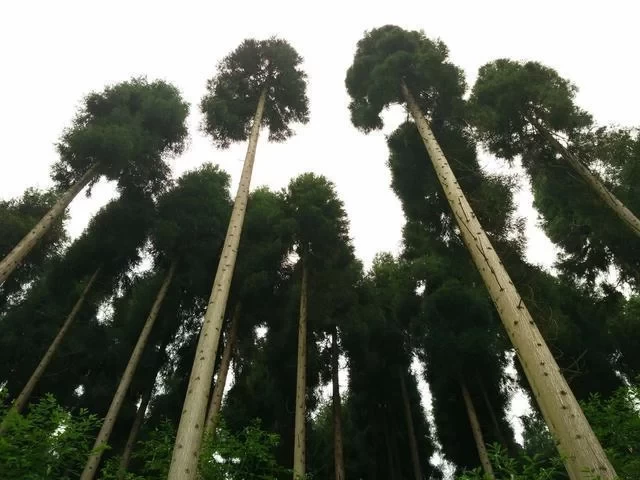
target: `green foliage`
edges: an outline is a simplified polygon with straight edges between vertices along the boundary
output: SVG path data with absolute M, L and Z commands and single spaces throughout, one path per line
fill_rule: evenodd
M 84 410 L 72 412 L 61 407 L 51 395 L 47 395 L 37 403 L 31 405 L 27 414 L 23 416 L 11 410 L 6 420 L 6 429 L 0 437 L 0 470 L 3 478 L 30 480 L 69 480 L 77 478 L 80 473 L 93 444 L 93 436 L 100 423 L 98 418 Z M 0 398 L 0 418 L 4 418 L 8 411 L 4 406 L 4 398 Z
M 556 460 L 553 465 L 548 466 L 546 460 L 537 455 L 532 457 L 524 456 L 516 459 L 509 456 L 507 451 L 498 444 L 493 444 L 488 447 L 490 460 L 494 470 L 496 480 L 555 480 L 564 478 L 564 468 L 560 459 Z M 487 480 L 491 478 L 484 474 L 480 468 L 465 472 L 461 475 L 457 476 L 455 480 Z
M 266 40 L 248 39 L 219 63 L 217 76 L 207 82 L 207 93 L 202 100 L 200 108 L 205 117 L 203 125 L 204 130 L 211 135 L 217 146 L 225 148 L 233 142 L 246 140 L 250 131 L 254 114 L 262 91 L 266 89 L 266 101 L 263 122 L 269 129 L 269 141 L 284 141 L 294 133 L 289 125 L 292 122 L 306 123 L 308 119 L 308 99 L 306 95 L 306 75 L 300 67 L 302 59 L 289 43 L 282 39 L 272 38 Z
M 560 76 L 556 71 L 537 62 L 522 63 L 506 59 L 499 59 L 481 67 L 470 100 L 471 118 L 479 133 L 481 139 L 485 141 L 491 152 L 501 157 L 510 159 L 526 150 L 533 137 L 538 135 L 531 123 L 539 123 L 550 130 L 570 135 L 576 130 L 590 125 L 591 117 L 574 104 L 576 89 L 570 82 Z
M 135 78 L 109 87 L 100 93 L 94 92 L 87 96 L 83 107 L 78 113 L 71 127 L 65 131 L 58 145 L 60 159 L 54 166 L 52 171 L 54 180 L 63 188 L 75 181 L 94 164 L 99 164 L 99 174 L 117 182 L 120 189 L 140 189 L 146 192 L 156 193 L 165 187 L 170 173 L 169 167 L 164 161 L 166 156 L 183 152 L 187 131 L 185 122 L 189 106 L 183 101 L 177 88 L 161 80 L 150 82 L 143 78 Z
M 0 230 L 2 234 L 0 238 L 0 258 L 4 258 L 15 246 L 37 223 L 48 211 L 54 204 L 57 198 L 54 192 L 28 188 L 21 197 L 0 202 Z M 42 274 L 48 261 L 58 256 L 67 240 L 63 224 L 66 217 L 59 219 L 37 244 L 26 259 L 18 266 L 16 271 L 0 287 L 0 315 L 4 307 L 5 302 L 14 303 L 20 300 L 20 290 L 39 278 Z M 16 298 L 8 298 L 17 294 Z
M 382 128 L 383 123 L 380 114 L 385 107 L 395 103 L 404 104 L 404 99 L 401 92 L 401 83 L 404 81 L 423 111 L 433 120 L 450 119 L 461 113 L 462 97 L 466 87 L 462 71 L 448 61 L 448 49 L 443 42 L 429 40 L 423 32 L 407 31 L 391 24 L 368 31 L 358 43 L 353 65 L 347 70 L 346 83 L 347 90 L 352 99 L 349 107 L 353 124 L 358 128 L 366 132 Z

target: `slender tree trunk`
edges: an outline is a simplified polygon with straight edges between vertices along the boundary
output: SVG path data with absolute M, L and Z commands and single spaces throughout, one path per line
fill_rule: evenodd
M 481 428 L 473 402 L 465 383 L 461 379 L 460 385 L 470 424 L 477 449 L 480 461 L 486 476 L 492 479 L 495 479 L 495 477 L 486 447 Z
M 341 400 L 339 386 L 339 363 L 338 340 L 338 327 L 334 325 L 332 336 L 332 380 L 333 394 L 332 398 L 333 416 L 334 450 L 335 476 L 335 480 L 345 480 L 345 473 L 341 415 Z
M 585 182 L 594 193 L 604 201 L 604 202 L 618 217 L 636 236 L 640 237 L 640 219 L 630 210 L 610 191 L 606 187 L 598 176 L 595 174 L 571 152 L 555 138 L 547 128 L 538 121 L 528 117 L 526 118 L 533 126 L 553 147 Z
M 0 263 L 0 284 L 1 286 L 15 269 L 24 259 L 38 242 L 61 216 L 66 208 L 82 189 L 96 176 L 99 164 L 94 164 L 81 178 L 66 191 L 36 225 L 5 257 Z
M 205 435 L 209 435 L 214 434 L 218 423 L 221 406 L 232 356 L 235 345 L 242 304 L 238 303 L 235 308 L 228 331 L 217 379 L 215 384 L 207 417 L 205 431 Z
M 94 443 L 93 450 L 89 457 L 79 480 L 92 480 L 95 476 L 104 450 L 102 447 L 106 446 L 135 373 L 145 348 L 163 302 L 176 270 L 177 262 L 175 259 L 167 272 L 148 316 L 131 355 L 103 423 Z
M 36 368 L 27 383 L 14 402 L 11 410 L 15 411 L 19 413 L 24 409 L 32 393 L 61 344 L 65 336 L 83 305 L 89 292 L 93 286 L 100 271 L 100 266 L 92 275 L 85 286 L 80 296 L 74 305 L 72 309 Z M 0 435 L 6 427 L 4 421 L 0 426 Z
M 256 149 L 266 98 L 266 90 L 263 90 L 257 106 L 241 177 L 222 251 L 199 339 L 175 442 L 168 478 L 170 480 L 190 480 L 196 476 L 197 464 L 204 431 L 204 426 L 218 344 L 235 264 L 249 194 L 249 190 Z
M 397 478 L 395 464 L 393 456 L 392 444 L 390 430 L 388 423 L 388 417 L 385 412 L 383 415 L 385 443 L 386 447 L 388 467 L 389 469 L 389 480 L 394 480 Z
M 123 480 L 127 472 L 135 444 L 140 430 L 143 423 L 147 408 L 152 396 L 153 391 L 155 384 L 155 375 L 153 381 L 144 392 L 141 398 L 141 402 L 139 406 L 120 460 L 120 463 L 117 475 L 118 480 Z
M 496 435 L 499 441 L 507 450 L 511 451 L 511 445 L 507 443 L 506 439 L 504 435 L 493 406 L 489 398 L 483 383 L 481 380 L 477 382 L 478 384 L 484 401 L 488 412 L 495 430 Z
M 293 480 L 299 480 L 305 478 L 306 444 L 306 377 L 307 355 L 307 311 L 308 289 L 308 272 L 306 263 L 304 258 L 302 258 L 302 277 L 300 297 L 299 327 L 298 332 L 297 367 L 296 396 L 295 414 L 293 476 Z
M 401 392 L 403 401 L 408 434 L 410 451 L 413 465 L 414 476 L 416 480 L 422 480 L 423 478 L 421 466 L 418 451 L 417 441 L 408 394 L 404 377 L 404 372 L 399 372 Z
M 616 474 L 560 370 L 548 347 L 469 204 L 414 97 L 403 82 L 401 88 L 409 109 L 423 140 L 446 197 L 459 225 L 461 235 L 486 286 L 517 354 L 540 409 L 553 435 L 570 477 L 573 480 L 583 479 L 586 471 L 599 476 L 604 480 L 616 478 Z

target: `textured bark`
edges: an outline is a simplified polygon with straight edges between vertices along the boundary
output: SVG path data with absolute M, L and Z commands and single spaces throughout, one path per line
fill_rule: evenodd
M 301 284 L 298 338 L 297 361 L 296 399 L 295 408 L 294 448 L 293 471 L 293 476 L 294 480 L 299 480 L 305 478 L 306 442 L 306 376 L 307 354 L 307 310 L 308 288 L 308 273 L 306 265 L 303 257 L 302 262 L 302 280 Z
M 15 269 L 24 259 L 38 242 L 61 216 L 66 208 L 82 189 L 97 175 L 98 164 L 95 164 L 74 184 L 62 195 L 54 205 L 22 240 L 5 257 L 0 263 L 0 284 L 1 286 Z
M 210 435 L 214 433 L 217 425 L 227 378 L 233 351 L 237 337 L 237 333 L 241 310 L 241 305 L 239 302 L 235 308 L 228 331 L 217 379 L 215 384 L 207 417 L 205 431 L 205 435 Z
M 19 413 L 24 409 L 35 387 L 57 351 L 65 336 L 83 305 L 89 292 L 93 286 L 100 271 L 99 267 L 90 278 L 72 309 L 36 368 L 27 383 L 14 402 L 11 409 Z M 0 426 L 0 435 L 6 427 L 6 426 L 3 422 Z
M 341 400 L 339 386 L 339 363 L 338 340 L 338 331 L 335 325 L 332 334 L 332 382 L 333 394 L 332 398 L 333 416 L 334 450 L 335 480 L 345 480 L 344 454 L 343 447 L 341 412 Z
M 120 460 L 120 463 L 117 476 L 118 480 L 123 480 L 127 472 L 129 464 L 138 435 L 144 420 L 145 414 L 153 392 L 153 388 L 155 384 L 155 375 L 152 384 L 145 391 L 141 399 L 141 402 L 139 406 Z
M 537 121 L 527 117 L 527 119 L 534 127 L 553 147 L 585 182 L 594 193 L 604 201 L 604 202 L 636 236 L 640 237 L 640 220 L 610 191 L 606 187 L 602 182 L 600 178 L 595 174 L 571 152 L 555 138 L 547 128 Z
M 401 391 L 405 414 L 405 419 L 407 424 L 407 428 L 409 439 L 409 444 L 413 467 L 415 480 L 422 480 L 423 478 L 421 466 L 418 451 L 417 441 L 408 394 L 404 377 L 404 372 L 401 371 L 399 375 Z
M 89 457 L 79 480 L 92 480 L 97 472 L 104 448 L 99 448 L 106 446 L 133 378 L 145 348 L 163 302 L 176 270 L 177 262 L 175 259 L 167 272 L 131 355 L 103 423 L 94 443 L 93 452 Z
M 571 480 L 583 479 L 586 471 L 599 476 L 604 480 L 617 477 L 614 470 L 592 430 L 550 351 L 519 294 L 470 206 L 429 126 L 413 96 L 403 82 L 401 88 L 409 110 L 417 126 L 444 192 L 458 224 L 463 239 L 495 305 L 525 373 L 532 391 L 564 461 Z
M 258 139 L 266 98 L 266 89 L 261 95 L 257 106 L 241 177 L 221 255 L 199 338 L 173 451 L 168 480 L 189 480 L 195 478 L 198 459 L 204 431 L 204 425 L 218 345 L 232 278 L 249 195 L 249 190 Z
M 481 428 L 473 402 L 465 383 L 460 380 L 460 385 L 468 417 L 481 464 L 486 476 L 492 479 L 495 479 L 495 477 L 486 447 Z

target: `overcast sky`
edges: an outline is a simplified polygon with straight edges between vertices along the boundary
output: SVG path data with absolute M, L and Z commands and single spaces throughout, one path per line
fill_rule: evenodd
M 640 126 L 639 67 L 637 60 L 640 32 L 637 26 L 640 3 L 633 1 L 545 1 L 529 2 L 505 1 L 348 1 L 301 2 L 267 1 L 204 2 L 102 1 L 5 1 L 0 7 L 0 134 L 2 138 L 2 163 L 0 171 L 0 198 L 16 197 L 28 186 L 49 187 L 49 167 L 56 159 L 54 144 L 87 93 L 138 74 L 164 79 L 177 85 L 191 106 L 189 150 L 171 163 L 176 176 L 206 161 L 217 162 L 234 178 L 234 191 L 246 147 L 243 143 L 219 152 L 198 128 L 201 119 L 198 106 L 207 79 L 214 74 L 217 61 L 248 37 L 264 38 L 275 34 L 288 40 L 305 59 L 304 67 L 309 77 L 311 123 L 297 129 L 297 136 L 282 144 L 268 144 L 263 136 L 258 151 L 252 186 L 284 187 L 291 177 L 308 170 L 323 174 L 335 182 L 348 211 L 358 256 L 368 264 L 376 251 L 398 251 L 403 220 L 399 202 L 389 188 L 390 176 L 386 166 L 387 152 L 384 134 L 393 130 L 402 116 L 392 114 L 384 132 L 365 135 L 352 128 L 349 119 L 344 79 L 358 40 L 364 31 L 390 22 L 408 29 L 423 29 L 429 37 L 440 37 L 450 48 L 452 61 L 463 68 L 471 85 L 480 66 L 498 57 L 541 60 L 575 82 L 581 88 L 577 101 L 601 122 Z M 91 216 L 115 194 L 112 186 L 102 181 L 90 199 L 80 196 L 72 204 L 69 231 L 74 237 L 82 231 Z M 530 259 L 549 266 L 554 252 L 541 234 L 530 235 Z M 530 215 L 529 226 L 536 224 L 530 208 L 530 195 L 520 194 L 521 212 Z

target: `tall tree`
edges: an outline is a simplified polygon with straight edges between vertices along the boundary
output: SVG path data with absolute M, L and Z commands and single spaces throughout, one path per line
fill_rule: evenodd
M 429 125 L 455 118 L 465 87 L 460 70 L 447 61 L 447 48 L 442 42 L 434 43 L 418 32 L 408 32 L 394 26 L 385 26 L 368 32 L 358 45 L 354 61 L 347 74 L 346 85 L 352 100 L 350 107 L 353 124 L 365 131 L 382 127 L 380 112 L 387 105 L 394 103 L 405 104 L 416 125 L 460 229 L 462 237 L 498 311 L 534 392 L 536 399 L 566 461 L 567 470 L 572 478 L 581 478 L 585 470 L 598 474 L 606 478 L 615 478 L 615 472 L 593 432 L 551 353 L 458 183 Z
M 92 480 L 97 472 L 98 466 L 126 396 L 151 334 L 168 291 L 176 275 L 184 274 L 190 263 L 196 261 L 194 253 L 201 253 L 212 246 L 221 244 L 223 227 L 228 216 L 230 200 L 228 194 L 229 176 L 214 166 L 208 164 L 195 171 L 190 172 L 180 178 L 176 187 L 161 197 L 158 202 L 158 224 L 153 237 L 157 255 L 168 264 L 161 275 L 162 279 L 158 291 L 112 400 L 108 412 L 95 441 L 94 452 L 88 459 L 80 480 Z M 183 260 L 185 265 L 180 267 Z
M 313 291 L 315 271 L 329 268 L 336 261 L 336 253 L 349 244 L 348 233 L 348 223 L 342 202 L 338 198 L 333 184 L 323 177 L 312 174 L 304 174 L 290 181 L 287 193 L 287 203 L 295 222 L 294 239 L 296 251 L 299 257 L 299 267 L 301 279 L 300 290 L 300 306 L 299 310 L 295 416 L 295 432 L 293 470 L 294 479 L 304 478 L 306 474 L 306 425 L 307 421 L 306 396 L 307 360 L 309 297 Z
M 25 343 L 16 341 L 16 335 L 21 336 L 28 332 L 36 342 L 33 348 L 40 351 L 42 339 L 37 332 L 40 328 L 48 331 L 64 316 L 65 320 L 23 389 L 14 401 L 14 409 L 21 412 L 31 395 L 68 335 L 70 327 L 89 302 L 93 313 L 102 299 L 110 295 L 117 289 L 130 269 L 139 259 L 139 251 L 146 237 L 154 215 L 153 203 L 144 197 L 131 193 L 107 205 L 93 218 L 85 232 L 69 249 L 63 258 L 51 268 L 25 301 L 8 314 L 3 322 L 7 333 L 7 353 L 15 355 L 5 366 L 5 379 L 10 380 L 10 387 L 28 371 L 22 367 L 25 361 L 24 350 L 16 351 L 16 347 Z M 66 311 L 66 315 L 57 315 Z M 81 340 L 78 334 L 76 341 Z
M 590 116 L 576 106 L 573 102 L 576 89 L 571 83 L 559 76 L 557 72 L 536 62 L 521 63 L 501 58 L 481 67 L 471 98 L 471 105 L 476 108 L 475 122 L 482 136 L 494 153 L 511 158 L 525 149 L 532 136 L 539 136 L 562 158 L 570 165 L 573 170 L 585 183 L 627 226 L 633 234 L 640 237 L 640 220 L 611 192 L 594 172 L 562 143 L 558 140 L 557 135 L 573 136 L 576 129 L 585 128 L 592 122 Z
M 102 93 L 92 93 L 86 97 L 84 106 L 77 115 L 71 127 L 66 130 L 57 146 L 60 159 L 53 167 L 51 175 L 62 193 L 54 205 L 41 219 L 0 262 L 0 286 L 4 282 L 52 226 L 56 224 L 69 204 L 84 187 L 94 184 L 102 176 L 117 181 L 119 190 L 134 188 L 153 194 L 165 187 L 170 168 L 164 161 L 167 155 L 176 154 L 182 151 L 187 133 L 185 121 L 189 109 L 175 87 L 163 81 L 149 82 L 142 77 L 108 87 Z
M 18 198 L 0 202 L 0 229 L 3 233 L 0 242 L 0 257 L 3 257 L 10 252 L 13 247 L 52 206 L 56 197 L 54 192 L 40 190 L 29 188 Z M 62 247 L 66 241 L 66 235 L 63 225 L 64 216 L 51 228 L 39 245 L 35 247 L 29 258 L 20 265 L 12 277 L 0 286 L 0 315 L 4 309 L 20 300 L 20 290 L 38 279 L 43 272 L 48 261 L 60 254 Z
M 308 118 L 308 100 L 306 96 L 306 76 L 300 68 L 301 58 L 286 41 L 273 38 L 265 41 L 247 40 L 219 64 L 217 76 L 208 83 L 208 92 L 202 100 L 201 108 L 205 116 L 204 127 L 219 147 L 227 147 L 231 142 L 249 139 L 247 152 L 233 209 L 199 339 L 180 421 L 169 475 L 170 479 L 191 479 L 196 475 L 197 462 L 204 429 L 206 412 L 218 345 L 242 230 L 259 132 L 263 122 L 269 129 L 269 139 L 276 141 L 286 140 L 293 133 L 288 123 L 294 121 L 305 123 Z

